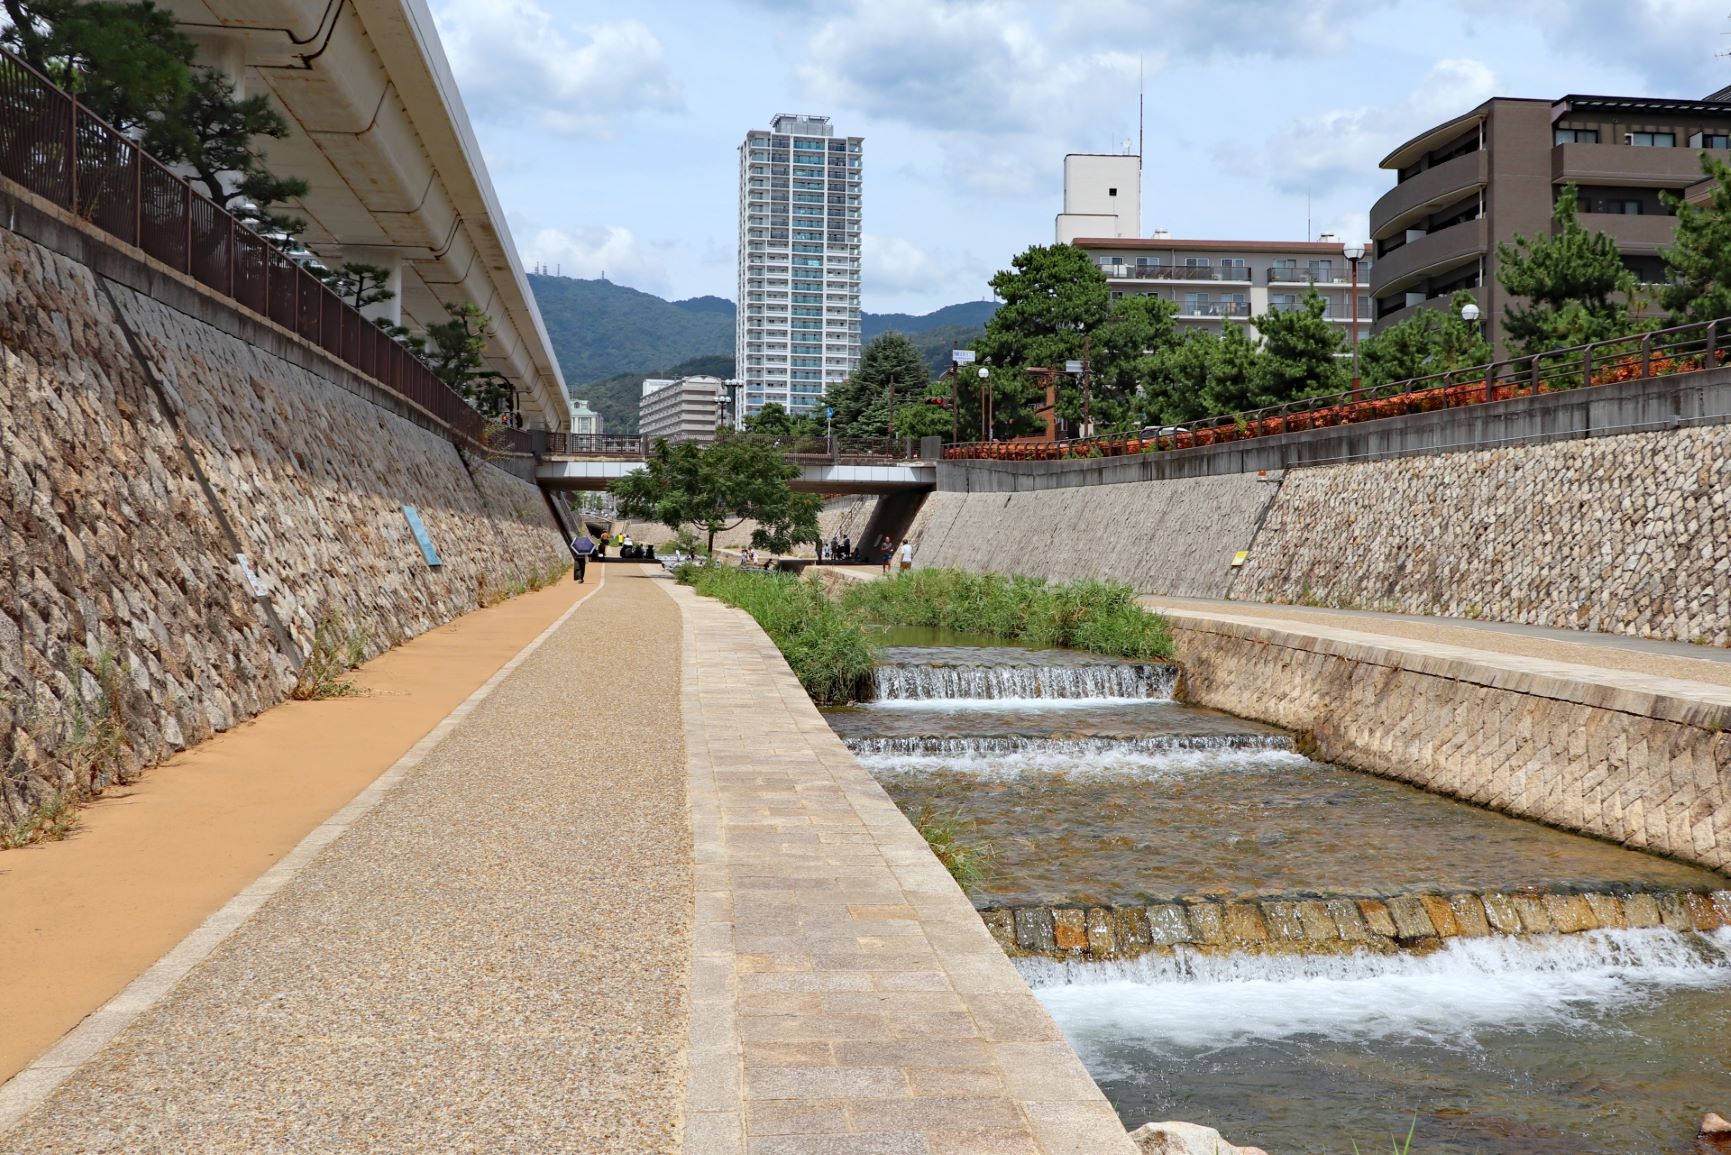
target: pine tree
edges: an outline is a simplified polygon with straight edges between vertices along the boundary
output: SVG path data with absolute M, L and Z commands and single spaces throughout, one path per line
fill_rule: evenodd
M 1088 337 L 1106 321 L 1111 299 L 1105 276 L 1080 249 L 1068 245 L 1034 246 L 1013 258 L 1011 269 L 998 272 L 989 283 L 1003 303 L 987 322 L 985 335 L 974 346 L 981 360 L 989 369 L 996 429 L 1000 436 L 1030 433 L 1045 427 L 1035 410 L 1044 400 L 1044 390 L 1025 371 L 1034 367 L 1061 370 L 1067 360 L 1083 360 Z M 959 390 L 959 423 L 964 435 L 979 428 L 980 405 L 984 390 L 965 366 Z M 1080 416 L 1081 387 L 1065 377 L 1059 391 L 1061 415 Z
M 1670 193 L 1660 193 L 1665 205 L 1677 216 L 1673 247 L 1660 253 L 1672 273 L 1672 281 L 1661 288 L 1659 298 L 1672 325 L 1707 321 L 1731 315 L 1731 167 L 1703 150 L 1701 158 L 1703 173 L 1713 181 L 1709 205 L 1695 206 Z
M 1298 308 L 1261 315 L 1255 320 L 1263 339 L 1262 355 L 1257 364 L 1249 409 L 1275 405 L 1304 397 L 1337 392 L 1347 387 L 1348 369 L 1339 357 L 1343 342 L 1339 327 L 1325 317 L 1326 300 L 1312 287 Z
M 830 425 L 836 437 L 880 438 L 889 436 L 889 405 L 890 381 L 894 380 L 898 411 L 908 399 L 925 395 L 931 379 L 930 370 L 915 345 L 902 333 L 891 331 L 880 335 L 864 348 L 858 369 L 845 380 L 832 387 L 826 395 L 826 404 L 835 410 Z
M 1174 318 L 1178 310 L 1174 303 L 1158 296 L 1137 294 L 1111 302 L 1107 317 L 1090 341 L 1091 415 L 1097 427 L 1107 430 L 1131 429 L 1140 423 L 1146 405 L 1143 394 L 1157 376 L 1160 359 L 1179 341 Z M 1061 403 L 1060 416 L 1080 416 L 1066 412 Z
M 1554 349 L 1623 336 L 1633 329 L 1629 301 L 1637 289 L 1636 277 L 1622 262 L 1615 240 L 1603 232 L 1588 232 L 1578 221 L 1578 188 L 1570 183 L 1559 192 L 1553 214 L 1553 235 L 1530 238 L 1517 235 L 1513 244 L 1498 244 L 1498 279 L 1507 292 L 1522 301 L 1504 306 L 1503 324 L 1511 346 L 1522 355 L 1534 355 Z
M 1418 308 L 1406 319 L 1364 339 L 1360 344 L 1361 382 L 1370 387 L 1466 368 L 1482 366 L 1492 360 L 1493 351 L 1484 339 L 1476 322 L 1468 322 L 1458 315 L 1465 304 L 1475 299 L 1469 291 L 1456 292 L 1447 309 Z
M 1207 380 L 1202 395 L 1204 416 L 1240 412 L 1272 403 L 1263 392 L 1260 382 L 1265 351 L 1252 341 L 1243 325 L 1229 321 L 1224 323 L 1210 355 Z

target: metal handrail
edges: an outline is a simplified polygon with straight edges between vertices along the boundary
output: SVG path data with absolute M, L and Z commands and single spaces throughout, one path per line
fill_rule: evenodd
M 221 207 L 15 54 L 0 48 L 0 174 L 161 263 L 286 328 L 428 412 L 465 437 L 492 450 L 528 454 L 530 433 L 487 419 L 418 358 L 265 237 Z
M 1720 339 L 1721 331 L 1731 331 L 1731 318 L 1722 318 L 1573 346 L 1410 379 L 1319 395 L 1240 413 L 1220 414 L 1185 422 L 1171 435 L 1143 438 L 1132 432 L 1086 438 L 1020 443 L 1023 447 L 1048 448 L 1056 456 L 1141 452 L 1147 448 L 1166 450 L 1224 443 L 1440 409 L 1460 407 L 1577 388 L 1716 368 L 1731 361 Z M 1006 456 L 1003 442 L 947 445 L 944 458 L 959 459 Z

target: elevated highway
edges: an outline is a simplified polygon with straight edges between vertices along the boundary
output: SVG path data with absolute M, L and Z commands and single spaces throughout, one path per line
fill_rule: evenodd
M 362 262 L 390 269 L 397 298 L 367 311 L 415 328 L 445 320 L 445 303 L 473 302 L 494 319 L 494 335 L 485 352 L 490 366 L 514 383 L 529 426 L 557 431 L 571 428 L 572 406 L 425 0 L 163 0 L 185 31 L 199 41 L 204 62 L 224 70 L 244 94 L 266 93 L 291 126 L 289 139 L 269 142 L 268 159 L 273 170 L 307 179 L 310 191 L 290 210 L 308 223 L 302 239 L 325 263 Z

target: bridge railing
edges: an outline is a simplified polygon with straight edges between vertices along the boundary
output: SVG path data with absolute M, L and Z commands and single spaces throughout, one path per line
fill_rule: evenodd
M 891 464 L 918 458 L 918 444 L 907 439 L 814 437 L 750 434 L 732 434 L 737 438 L 764 444 L 781 451 L 791 462 L 807 465 L 830 464 Z M 565 433 L 549 433 L 544 435 L 546 455 L 603 458 L 643 459 L 655 439 L 638 435 L 600 435 Z
M 226 211 L 140 147 L 137 141 L 105 122 L 18 57 L 0 49 L 0 174 L 158 261 L 288 329 L 419 406 L 468 439 L 505 452 L 529 453 L 530 434 L 487 419 L 403 346 L 275 244 Z
M 1725 338 L 1731 335 L 1731 317 L 1574 346 L 1406 380 L 1330 393 L 1239 413 L 1221 414 L 1160 428 L 1145 436 L 1139 431 L 1056 441 L 972 442 L 945 447 L 945 459 L 1041 460 L 1114 455 L 1204 446 L 1531 396 L 1581 387 L 1658 377 L 1719 367 L 1731 360 Z

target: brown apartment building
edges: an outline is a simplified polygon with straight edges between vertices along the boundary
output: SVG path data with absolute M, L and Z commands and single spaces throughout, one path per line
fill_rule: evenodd
M 1374 263 L 1368 277 L 1375 329 L 1400 321 L 1420 307 L 1446 308 L 1456 290 L 1471 289 L 1501 348 L 1501 312 L 1508 299 L 1497 281 L 1497 243 L 1550 232 L 1555 195 L 1568 182 L 1579 186 L 1582 225 L 1614 236 L 1626 263 L 1645 284 L 1663 280 L 1664 266 L 1658 252 L 1671 245 L 1674 221 L 1660 201 L 1660 191 L 1682 194 L 1701 179 L 1699 151 L 1707 148 L 1731 162 L 1731 92 L 1696 101 L 1574 95 L 1555 100 L 1495 98 L 1404 143 L 1380 163 L 1397 174 L 1397 184 L 1374 204 L 1369 218 Z

